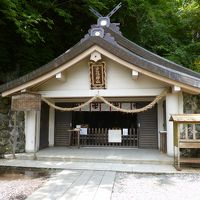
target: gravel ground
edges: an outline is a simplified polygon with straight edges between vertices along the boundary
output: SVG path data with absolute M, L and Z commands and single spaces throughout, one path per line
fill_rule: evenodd
M 156 175 L 150 174 L 136 174 L 122 173 L 118 173 L 116 177 L 115 184 L 113 190 L 112 196 L 112 200 L 200 200 L 200 174 L 180 174 L 162 175 L 154 174 Z
M 162 174 L 163 175 L 155 174 L 144 174 L 122 173 L 117 173 L 113 189 L 112 200 L 191 200 L 200 200 L 200 174 L 168 174 L 170 175 Z M 33 192 L 43 185 L 48 179 L 47 176 L 35 178 L 30 177 L 16 174 L 18 175 L 5 177 L 0 176 L 0 200 L 23 200 Z
M 27 196 L 28 196 L 37 189 L 42 186 L 43 183 L 46 182 L 47 179 L 45 177 L 39 178 L 33 178 L 16 175 L 15 177 L 11 176 L 13 177 L 7 176 L 9 177 L 0 177 L 0 200 L 22 200 L 27 198 Z

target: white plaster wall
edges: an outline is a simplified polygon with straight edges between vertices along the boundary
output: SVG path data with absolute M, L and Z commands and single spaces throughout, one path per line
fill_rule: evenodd
M 39 90 L 51 91 L 55 91 L 78 90 L 89 90 L 90 88 L 89 81 L 89 77 L 88 64 L 87 60 L 83 60 L 85 61 L 80 62 L 76 65 L 72 67 L 71 67 L 63 72 L 62 72 L 66 78 L 66 80 L 62 82 L 55 78 L 55 77 L 46 82 L 46 83 L 39 88 Z
M 130 95 L 134 96 L 151 96 L 159 94 L 166 85 L 166 84 L 154 79 L 141 74 L 139 74 L 139 78 L 136 80 L 132 80 L 132 71 L 126 67 L 122 66 L 119 64 L 107 58 L 103 58 L 104 61 L 106 61 L 107 75 L 107 86 L 106 90 L 99 90 L 100 93 L 105 96 L 115 96 L 118 94 L 123 93 L 124 96 Z M 89 58 L 87 58 L 73 66 L 64 71 L 64 74 L 67 80 L 63 82 L 58 80 L 54 77 L 38 88 L 38 91 L 44 95 L 42 96 L 48 96 L 48 92 L 52 94 L 48 97 L 54 96 L 53 95 L 62 97 L 67 96 L 65 97 L 72 96 L 92 96 L 98 92 L 94 90 L 90 90 L 89 68 L 88 65 Z
M 132 71 L 129 69 L 125 67 L 124 67 L 117 63 L 109 59 L 105 59 L 107 64 L 107 88 L 110 89 L 144 89 L 149 88 L 147 89 L 158 88 L 162 88 L 166 86 L 166 84 L 149 77 L 146 76 L 139 73 L 139 76 L 137 80 L 133 80 L 132 77 Z

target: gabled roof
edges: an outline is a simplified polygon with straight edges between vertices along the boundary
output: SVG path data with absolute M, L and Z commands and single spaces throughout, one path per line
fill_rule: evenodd
M 121 59 L 133 65 L 142 69 L 158 75 L 189 86 L 196 88 L 200 92 L 200 74 L 177 64 L 163 58 L 145 49 L 123 37 L 116 24 L 110 24 L 110 27 L 100 27 L 104 32 L 104 37 L 95 36 L 91 36 L 91 29 L 89 32 L 83 39 L 70 49 L 55 59 L 34 71 L 15 80 L 0 86 L 0 93 L 14 88 L 25 83 L 35 79 L 55 69 L 74 58 L 88 49 L 93 46 L 96 45 L 102 48 L 116 56 Z M 92 28 L 98 28 L 95 24 Z
M 200 114 L 174 114 L 173 116 L 172 114 L 169 121 L 177 122 L 182 123 L 200 123 Z

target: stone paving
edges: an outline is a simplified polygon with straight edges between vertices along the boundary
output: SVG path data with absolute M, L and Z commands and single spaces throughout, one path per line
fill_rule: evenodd
M 199 174 L 200 170 L 199 168 L 185 168 L 181 171 L 176 171 L 172 165 L 140 164 L 130 164 L 112 163 L 78 162 L 48 161 L 26 160 L 18 160 L 0 159 L 0 166 L 37 168 L 58 169 L 63 170 L 53 177 L 40 188 L 27 198 L 29 200 L 34 200 L 38 199 L 47 200 L 52 200 L 56 199 L 61 200 L 71 200 L 75 199 L 82 200 L 110 200 L 112 195 L 113 189 L 115 183 L 116 173 L 129 173 L 130 175 L 134 173 L 145 174 L 155 174 L 156 177 L 159 174 L 165 175 L 172 174 L 172 175 L 179 174 Z M 121 198 L 122 199 L 130 199 L 128 194 L 126 198 Z M 124 181 L 129 185 L 128 181 Z
M 54 177 L 49 180 L 46 184 L 31 195 L 26 200 L 36 200 L 40 199 L 47 200 L 75 200 L 110 200 L 111 198 L 116 172 L 101 171 L 83 170 L 64 170 L 59 173 Z
M 177 171 L 172 165 L 172 158 L 168 157 L 165 155 L 161 154 L 157 151 L 147 150 L 149 151 L 129 150 L 125 151 L 119 150 L 110 150 L 110 151 L 94 149 L 78 149 L 74 150 L 70 149 L 60 149 L 50 148 L 50 149 L 38 152 L 37 156 L 40 160 L 25 160 L 25 158 L 32 158 L 33 154 L 25 154 L 17 155 L 18 159 L 0 159 L 0 166 L 7 167 L 22 167 L 35 168 L 58 169 L 63 170 L 55 176 L 50 178 L 50 179 L 45 185 L 28 197 L 28 200 L 34 200 L 39 199 L 48 200 L 52 200 L 56 199 L 61 200 L 69 200 L 73 199 L 84 200 L 84 199 L 103 200 L 111 199 L 111 197 L 116 177 L 116 173 L 125 173 L 160 174 L 185 174 L 187 173 L 200 174 L 200 168 L 185 168 L 181 171 Z

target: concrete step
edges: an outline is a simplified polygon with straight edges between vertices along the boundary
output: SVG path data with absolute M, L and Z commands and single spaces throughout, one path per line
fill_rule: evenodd
M 173 164 L 173 161 L 171 160 L 162 160 L 144 159 L 141 160 L 137 159 L 133 159 L 129 160 L 125 159 L 114 159 L 108 158 L 110 159 L 96 158 L 90 158 L 76 157 L 72 158 L 68 157 L 53 157 L 48 156 L 48 157 L 43 156 L 39 156 L 38 155 L 37 160 L 44 161 L 58 161 L 75 162 L 87 162 L 104 163 L 111 163 L 128 164 Z
M 72 162 L 84 162 L 103 163 L 109 163 L 128 164 L 156 164 L 169 165 L 173 164 L 173 162 L 172 158 L 168 157 L 165 159 L 160 160 L 162 159 L 145 158 L 137 159 L 139 158 L 133 158 L 129 159 L 125 158 L 125 159 L 114 157 L 116 158 L 109 157 L 111 158 L 97 157 L 90 157 L 76 156 L 60 156 L 40 155 L 36 155 L 38 161 L 53 161 Z M 34 160 L 34 154 L 16 154 L 16 159 L 21 160 Z M 7 158 L 9 158 L 8 155 Z

